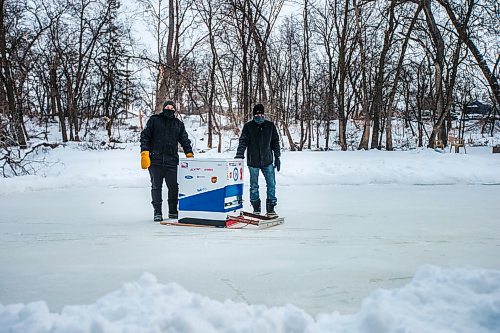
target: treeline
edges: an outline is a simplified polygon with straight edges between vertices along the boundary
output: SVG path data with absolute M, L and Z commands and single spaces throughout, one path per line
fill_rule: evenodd
M 226 115 L 235 131 L 251 116 L 251 108 L 257 101 L 265 104 L 269 116 L 277 123 L 291 150 L 309 148 L 321 132 L 326 136 L 325 149 L 335 140 L 343 151 L 347 149 L 346 130 L 350 121 L 361 123 L 359 149 L 393 149 L 393 121 L 402 119 L 418 139 L 418 145 L 433 147 L 437 139 L 445 141 L 454 115 L 464 110 L 470 102 L 479 99 L 493 105 L 489 117 L 492 121 L 483 130 L 493 131 L 499 103 L 499 25 L 497 0 L 307 0 L 288 2 L 284 0 L 139 0 L 130 4 L 137 6 L 132 14 L 117 0 L 0 0 L 0 60 L 0 136 L 3 146 L 28 147 L 29 140 L 24 124 L 25 116 L 59 122 L 62 141 L 78 141 L 92 131 L 90 119 L 104 118 L 109 137 L 120 119 L 139 112 L 149 114 L 160 111 L 162 102 L 168 98 L 175 100 L 180 113 L 197 113 L 208 123 L 208 147 L 212 148 L 213 136 L 222 133 L 217 113 Z M 289 130 L 291 124 L 300 128 L 300 140 L 294 140 Z M 429 116 L 433 128 L 426 134 L 423 120 Z M 151 34 L 153 42 L 144 43 L 146 31 Z M 141 34 L 131 34 L 132 27 L 141 29 Z M 333 123 L 337 127 L 331 136 Z

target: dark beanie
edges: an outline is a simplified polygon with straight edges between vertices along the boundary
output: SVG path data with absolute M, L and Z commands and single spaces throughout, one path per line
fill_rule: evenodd
M 175 110 L 175 104 L 172 100 L 168 100 L 163 103 L 163 108 L 164 110 L 167 105 L 172 105 L 174 108 Z
M 264 114 L 264 106 L 261 104 L 256 104 L 253 109 L 253 115 L 260 114 Z

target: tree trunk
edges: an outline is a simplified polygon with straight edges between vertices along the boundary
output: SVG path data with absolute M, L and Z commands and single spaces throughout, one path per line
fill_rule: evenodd
M 370 137 L 371 121 L 371 117 L 369 109 L 369 105 L 368 96 L 369 92 L 368 89 L 368 85 L 366 75 L 366 58 L 365 49 L 363 41 L 362 29 L 361 24 L 361 10 L 358 5 L 356 0 L 353 0 L 353 4 L 355 15 L 355 19 L 357 31 L 358 38 L 357 38 L 360 50 L 360 55 L 362 82 L 361 96 L 362 104 L 362 112 L 364 120 L 363 132 L 361 140 L 359 144 L 358 149 L 368 150 L 369 143 Z
M 53 111 L 53 113 L 57 113 L 59 120 L 61 129 L 61 133 L 63 142 L 67 142 L 68 140 L 64 111 L 62 105 L 61 98 L 58 85 L 57 84 L 57 79 L 56 75 L 57 71 L 55 64 L 51 64 L 50 71 L 51 93 L 51 104 Z
M 162 112 L 163 102 L 169 97 L 168 95 L 171 83 L 171 79 L 174 73 L 174 44 L 175 22 L 175 11 L 174 0 L 169 0 L 169 8 L 168 12 L 169 18 L 169 23 L 167 45 L 165 52 L 167 56 L 166 64 L 159 64 L 159 85 L 157 89 L 156 95 L 155 108 L 155 112 L 158 113 Z
M 297 149 L 297 148 L 294 142 L 290 132 L 289 130 L 289 126 L 287 122 L 285 122 L 283 128 L 287 137 L 289 144 L 290 150 L 292 151 L 296 151 Z
M 311 124 L 312 113 L 310 80 L 311 80 L 310 52 L 309 40 L 310 38 L 309 20 L 308 16 L 309 12 L 309 5 L 308 0 L 305 0 L 303 10 L 304 27 L 303 32 L 303 40 L 304 52 L 302 62 L 302 75 L 303 79 L 302 83 L 303 95 L 303 103 L 304 107 L 302 111 L 303 115 L 303 120 L 305 117 L 306 123 L 306 130 L 307 136 L 303 139 L 307 141 L 307 148 L 311 150 L 311 135 L 312 131 Z M 303 145 L 301 142 L 301 148 Z
M 0 51 L 1 59 L 0 78 L 6 90 L 8 104 L 8 108 L 11 114 L 13 122 L 13 129 L 16 136 L 16 141 L 21 149 L 27 149 L 27 133 L 25 132 L 22 108 L 19 108 L 16 101 L 15 84 L 14 80 L 12 76 L 10 56 L 7 53 L 5 22 L 4 23 L 5 15 L 5 0 L 0 0 Z
M 373 126 L 371 148 L 382 149 L 379 144 L 380 122 L 380 115 L 383 105 L 383 86 L 385 82 L 385 73 L 386 57 L 392 43 L 392 38 L 394 33 L 395 21 L 394 13 L 396 2 L 395 0 L 391 0 L 389 7 L 389 24 L 384 33 L 384 41 L 380 56 L 377 74 L 375 82 L 374 92 L 372 104 Z
M 435 92 L 436 114 L 437 118 L 433 127 L 433 129 L 429 137 L 428 148 L 435 148 L 435 140 L 440 132 L 443 121 L 445 117 L 443 83 L 444 53 L 444 41 L 435 21 L 432 11 L 431 2 L 430 0 L 423 0 L 423 8 L 426 16 L 426 20 L 431 34 L 436 52 L 434 59 L 435 75 Z
M 347 37 L 348 31 L 347 32 L 348 21 L 349 3 L 347 0 L 345 4 L 343 16 L 343 25 L 341 34 L 340 39 L 338 62 L 339 80 L 339 90 L 338 94 L 339 108 L 338 112 L 339 116 L 339 143 L 342 151 L 347 151 L 346 130 L 346 122 L 345 89 L 345 85 L 347 74 L 347 65 L 346 61 L 347 51 L 347 47 L 348 39 Z
M 403 65 L 403 61 L 405 57 L 406 52 L 409 40 L 415 24 L 422 9 L 422 3 L 420 3 L 411 22 L 405 37 L 400 54 L 394 80 L 387 105 L 387 110 L 386 141 L 386 150 L 391 151 L 393 150 L 392 135 L 392 118 L 394 101 L 400 77 L 400 75 Z
M 212 56 L 211 62 L 210 73 L 210 88 L 208 104 L 208 130 L 207 147 L 210 149 L 213 145 L 213 133 L 212 135 L 213 130 L 212 119 L 214 116 L 214 106 L 215 84 L 216 84 L 215 79 L 215 75 L 217 54 L 214 36 L 212 29 L 212 17 L 210 16 L 207 23 L 209 34 L 210 44 Z M 220 138 L 219 140 L 219 146 L 220 144 Z M 219 135 L 220 137 L 220 130 Z

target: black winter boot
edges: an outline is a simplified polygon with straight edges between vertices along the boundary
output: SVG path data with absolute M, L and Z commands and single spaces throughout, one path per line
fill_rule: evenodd
M 261 214 L 261 201 L 259 200 L 252 202 L 251 203 L 253 207 L 253 213 L 256 214 Z
M 275 212 L 274 208 L 276 205 L 276 203 L 269 201 L 271 200 L 266 200 L 266 212 L 268 217 L 272 217 L 273 218 L 278 217 L 278 214 Z
M 154 220 L 155 222 L 159 222 L 163 221 L 163 219 L 161 205 L 160 206 L 156 206 L 155 204 L 154 209 Z
M 168 215 L 169 219 L 178 219 L 178 209 L 177 211 L 178 200 L 176 199 L 169 199 L 168 201 L 169 209 L 169 213 Z
M 161 211 L 162 202 L 161 199 L 161 190 L 160 193 L 160 198 L 154 196 L 154 191 L 151 191 L 151 194 L 153 194 L 153 201 L 151 201 L 151 203 L 153 206 L 154 211 L 153 215 L 153 219 L 155 222 L 159 222 L 163 221 L 163 215 Z

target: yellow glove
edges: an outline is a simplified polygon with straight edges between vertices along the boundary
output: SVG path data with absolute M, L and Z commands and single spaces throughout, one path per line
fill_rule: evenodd
M 149 155 L 149 151 L 142 151 L 141 154 L 141 168 L 143 169 L 147 169 L 150 167 L 151 163 Z
M 186 154 L 186 158 L 194 158 L 194 156 L 192 152 Z

